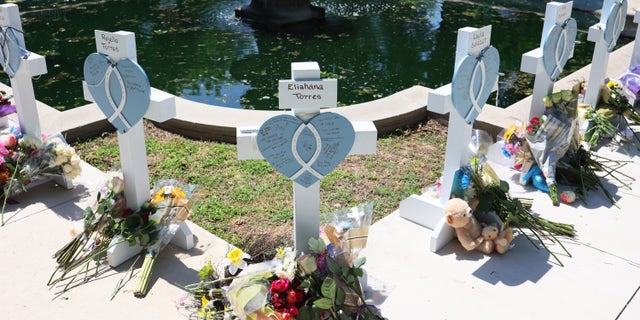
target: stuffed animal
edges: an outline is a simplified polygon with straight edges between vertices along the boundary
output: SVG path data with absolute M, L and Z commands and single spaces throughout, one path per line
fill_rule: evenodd
M 499 232 L 499 229 L 496 225 L 492 224 L 485 226 L 482 230 L 482 236 L 485 241 L 489 242 L 493 242 L 495 251 L 500 254 L 504 254 L 509 248 L 509 246 L 513 238 L 513 232 L 511 228 L 507 228 L 501 232 Z
M 451 226 L 455 229 L 458 240 L 467 251 L 478 250 L 486 254 L 490 254 L 494 249 L 494 245 L 493 241 L 485 241 L 482 236 L 481 231 L 482 228 L 480 224 L 472 214 L 472 210 L 466 201 L 458 198 L 452 198 L 444 205 L 444 212 L 447 224 Z

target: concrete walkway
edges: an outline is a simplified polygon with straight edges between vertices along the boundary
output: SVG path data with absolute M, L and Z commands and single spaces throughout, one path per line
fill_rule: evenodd
M 523 187 L 514 182 L 517 173 L 505 167 L 494 165 L 501 178 L 510 183 L 512 197 L 534 198 L 533 211 L 550 220 L 574 224 L 577 231 L 576 239 L 560 238 L 573 257 L 568 257 L 558 245 L 549 246 L 565 266 L 561 266 L 544 249 L 537 250 L 522 233 L 514 239 L 512 249 L 503 255 L 488 256 L 476 251 L 468 253 L 455 239 L 435 254 L 428 250 L 432 231 L 402 218 L 395 212 L 372 225 L 366 250 L 369 296 L 375 297 L 385 316 L 394 319 L 640 319 L 640 252 L 636 244 L 637 227 L 640 223 L 638 190 L 640 181 L 632 182 L 632 191 L 621 187 L 609 178 L 607 183 L 608 189 L 616 195 L 620 208 L 613 207 L 599 191 L 589 192 L 588 203 L 563 204 L 554 208 L 547 194 L 537 191 L 532 187 Z M 597 155 L 633 162 L 624 166 L 623 171 L 637 179 L 640 171 L 640 158 L 637 153 L 631 157 L 602 148 Z

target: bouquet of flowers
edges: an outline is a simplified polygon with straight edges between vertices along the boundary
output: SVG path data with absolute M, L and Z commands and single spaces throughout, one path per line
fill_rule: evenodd
M 53 255 L 58 265 L 50 277 L 48 285 L 52 286 L 60 282 L 67 281 L 63 291 L 67 290 L 77 277 L 82 275 L 84 281 L 98 274 L 105 254 L 110 248 L 124 242 L 133 245 L 137 243 L 145 247 L 157 238 L 158 232 L 156 226 L 148 217 L 156 211 L 156 207 L 149 202 L 144 203 L 139 210 L 135 211 L 127 207 L 126 200 L 124 196 L 124 181 L 121 172 L 108 172 L 106 184 L 97 194 L 96 202 L 85 209 L 83 223 L 84 229 L 75 235 L 72 239 Z M 95 266 L 91 268 L 92 262 Z M 120 239 L 118 242 L 113 239 Z
M 324 226 L 321 239 L 309 239 L 310 253 L 302 253 L 298 256 L 289 248 L 279 248 L 273 260 L 247 265 L 244 259 L 251 258 L 236 247 L 228 253 L 221 270 L 217 270 L 209 259 L 199 272 L 200 282 L 185 287 L 190 291 L 197 309 L 195 315 L 200 319 L 268 319 L 281 320 L 296 319 L 300 320 L 315 319 L 384 319 L 375 307 L 366 304 L 359 279 L 364 273 L 362 267 L 366 260 L 357 254 L 365 246 L 367 231 L 371 218 L 372 204 L 368 203 L 347 210 L 335 212 L 328 225 Z M 243 271 L 234 276 L 235 272 L 238 268 Z M 328 244 L 323 238 L 328 239 Z
M 544 176 L 549 189 L 550 196 L 554 205 L 559 205 L 559 197 L 557 189 L 555 173 L 557 164 L 571 146 L 576 147 L 579 143 L 579 136 L 576 130 L 577 126 L 577 94 L 569 90 L 564 90 L 545 97 L 544 102 L 546 109 L 544 114 L 541 118 L 533 117 L 526 128 L 526 132 L 525 137 L 533 158 Z
M 155 191 L 150 202 L 156 209 L 155 213 L 149 216 L 150 222 L 155 225 L 158 233 L 157 237 L 147 245 L 147 250 L 140 275 L 133 291 L 134 295 L 139 297 L 146 295 L 149 281 L 155 260 L 160 251 L 170 242 L 184 221 L 188 218 L 191 205 L 189 201 L 196 186 L 182 184 L 175 180 L 165 180 L 156 184 Z
M 4 209 L 9 197 L 19 192 L 26 190 L 27 185 L 39 178 L 50 176 L 60 176 L 74 180 L 81 172 L 81 160 L 73 148 L 69 146 L 60 134 L 45 136 L 40 140 L 21 134 L 19 127 L 11 127 L 7 132 L 0 134 L 0 181 L 1 191 L 3 195 L 2 216 L 0 225 L 4 225 Z
M 514 158 L 514 169 L 520 170 L 524 164 L 525 160 L 529 159 L 519 159 L 518 155 L 522 153 L 521 151 L 526 151 L 522 148 L 527 148 L 526 143 L 524 136 L 524 126 L 519 123 L 514 123 L 509 126 L 502 134 L 501 136 L 504 142 L 501 148 L 502 153 L 505 158 Z
M 609 80 L 601 88 L 600 100 L 596 106 L 587 106 L 585 117 L 589 122 L 589 126 L 584 135 L 584 139 L 590 147 L 594 147 L 604 138 L 614 138 L 614 141 L 633 144 L 640 151 L 640 139 L 637 134 L 629 125 L 628 119 L 635 123 L 640 123 L 640 115 L 629 102 L 629 100 L 623 92 L 623 87 L 615 81 Z

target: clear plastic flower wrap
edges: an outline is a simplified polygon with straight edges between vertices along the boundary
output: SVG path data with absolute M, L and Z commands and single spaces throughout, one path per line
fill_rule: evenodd
M 530 124 L 526 129 L 527 133 L 525 136 L 534 159 L 537 164 L 540 168 L 546 179 L 552 201 L 555 206 L 559 205 L 559 201 L 556 183 L 556 168 L 558 160 L 562 158 L 572 145 L 576 146 L 579 141 L 576 130 L 577 126 L 577 96 L 570 90 L 564 90 L 546 97 L 545 104 L 546 107 L 545 114 L 540 118 L 535 117 L 530 120 Z
M 324 227 L 322 236 L 328 244 L 329 252 L 334 259 L 343 265 L 352 266 L 354 261 L 358 259 L 360 251 L 366 247 L 369 227 L 372 222 L 373 206 L 373 202 L 369 202 L 344 210 L 340 210 L 332 212 L 327 215 L 327 223 Z

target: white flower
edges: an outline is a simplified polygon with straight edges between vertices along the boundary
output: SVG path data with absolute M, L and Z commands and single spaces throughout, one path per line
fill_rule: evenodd
M 112 171 L 108 173 L 106 185 L 109 190 L 115 194 L 119 194 L 123 192 L 124 190 L 124 180 L 121 172 L 114 172 Z

